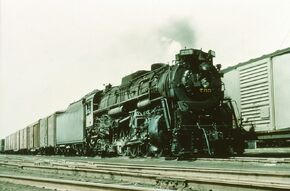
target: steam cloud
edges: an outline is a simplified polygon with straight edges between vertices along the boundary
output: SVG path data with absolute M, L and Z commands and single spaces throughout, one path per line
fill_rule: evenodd
M 178 20 L 174 20 L 172 21 L 168 24 L 163 27 L 159 30 L 159 35 L 164 39 L 172 43 L 176 42 L 180 44 L 181 47 L 186 47 L 184 46 L 192 47 L 194 43 L 194 31 L 189 20 L 187 19 L 180 19 Z
M 176 19 L 174 20 L 169 20 L 171 21 L 167 24 L 161 27 L 158 31 L 158 35 L 161 41 L 161 46 L 164 48 L 166 57 L 171 57 L 176 54 L 179 50 L 185 47 L 189 48 L 194 46 L 195 37 L 194 36 L 194 31 L 189 19 Z
M 114 55 L 116 56 L 107 55 L 106 58 L 110 57 L 111 61 L 119 64 L 121 59 L 123 63 L 128 63 L 130 66 L 130 72 L 133 72 L 151 63 L 158 62 L 170 63 L 171 61 L 175 59 L 175 54 L 179 53 L 179 50 L 185 47 L 190 48 L 194 47 L 195 37 L 195 33 L 193 29 L 192 25 L 189 19 L 184 18 L 182 19 L 171 19 L 157 27 L 153 26 L 145 27 L 140 26 L 135 28 L 132 30 L 126 31 L 119 36 L 119 41 L 115 42 L 107 47 L 114 47 L 115 50 Z M 123 74 L 128 74 L 127 68 L 121 67 L 120 69 Z

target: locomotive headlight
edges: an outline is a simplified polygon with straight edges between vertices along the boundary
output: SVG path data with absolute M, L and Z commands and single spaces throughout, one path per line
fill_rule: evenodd
M 203 88 L 208 88 L 210 84 L 207 80 L 208 79 L 205 78 L 201 79 L 201 84 Z

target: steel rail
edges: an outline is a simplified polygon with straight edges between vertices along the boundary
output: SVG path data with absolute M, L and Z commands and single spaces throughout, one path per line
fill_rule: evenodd
M 0 174 L 0 181 L 9 182 L 16 184 L 18 184 L 34 186 L 42 188 L 56 189 L 75 190 L 80 190 L 84 191 L 88 190 L 92 191 L 93 190 L 110 190 L 115 191 L 113 190 L 122 191 L 151 191 L 152 189 L 152 188 L 141 187 L 125 185 L 113 184 L 98 183 L 86 182 L 71 180 L 64 180 L 48 178 L 33 177 L 27 176 L 22 176 L 10 175 Z M 153 189 L 155 190 L 159 191 L 161 189 Z M 164 189 L 161 190 L 164 191 Z
M 79 164 L 74 162 L 58 163 L 41 161 L 43 162 L 24 161 L 26 162 L 16 161 L 10 161 L 6 160 L 6 161 L 0 163 L 0 165 L 7 165 L 21 167 L 28 167 L 45 168 L 48 166 L 52 168 L 57 167 L 61 168 L 64 167 L 76 169 L 93 170 L 112 170 L 124 172 L 127 170 L 132 172 L 134 170 L 139 172 L 144 171 L 142 172 L 150 171 L 151 174 L 152 171 L 161 172 L 161 171 L 168 172 L 177 173 L 175 172 L 192 173 L 196 172 L 203 173 L 201 172 L 207 173 L 226 174 L 249 175 L 261 176 L 280 177 L 285 177 L 290 178 L 290 172 L 281 172 L 273 174 L 272 172 L 266 172 L 262 170 L 256 170 L 234 169 L 214 168 L 194 167 L 172 166 L 149 165 L 139 164 L 110 163 L 102 162 L 89 164 L 82 162 L 84 164 Z
M 154 174 L 163 174 L 182 173 L 185 175 L 191 173 L 210 174 L 214 174 L 221 175 L 219 174 L 234 176 L 232 175 L 239 176 L 251 176 L 257 179 L 257 178 L 265 180 L 268 179 L 277 178 L 288 179 L 290 175 L 288 172 L 266 172 L 262 170 L 255 170 L 233 169 L 210 168 L 196 167 L 173 166 L 155 165 L 133 164 L 116 163 L 100 162 L 94 162 L 89 164 L 83 161 L 76 163 L 75 161 L 71 161 L 63 163 L 47 161 L 38 162 L 32 161 L 22 161 L 20 160 L 16 162 L 23 164 L 29 165 L 30 164 L 39 166 L 44 165 L 64 167 L 68 167 L 81 169 L 94 170 L 94 169 L 101 170 L 108 170 L 118 172 L 118 171 L 127 172 L 133 172 L 133 170 L 137 170 L 139 172 Z M 11 160 L 9 161 L 7 160 L 1 163 L 0 164 L 5 165 L 11 164 L 15 164 L 16 161 Z
M 76 174 L 96 177 L 96 175 L 102 176 L 104 178 L 111 178 L 112 176 L 116 179 L 120 179 L 130 181 L 153 184 L 157 182 L 161 187 L 165 185 L 180 185 L 189 185 L 196 186 L 196 184 L 201 185 L 216 185 L 224 187 L 245 188 L 249 189 L 272 190 L 288 190 L 290 187 L 290 173 L 283 173 L 277 174 L 255 171 L 226 170 L 218 169 L 207 169 L 193 168 L 187 169 L 175 167 L 173 168 L 139 167 L 141 166 L 134 167 L 131 165 L 116 166 L 116 164 L 112 165 L 111 167 L 107 165 L 105 166 L 86 167 L 80 166 L 36 166 L 32 165 L 0 163 L 1 166 L 6 166 L 19 167 L 24 170 L 36 170 L 56 173 L 76 175 Z
M 261 157 L 232 157 L 228 158 L 196 158 L 193 160 L 202 161 L 216 161 L 221 162 L 219 161 L 226 162 L 247 162 L 266 163 L 277 163 L 281 164 L 285 163 L 286 164 L 290 163 L 290 158 L 279 158 Z M 89 161 L 85 160 L 85 161 L 80 158 L 79 159 L 71 157 L 67 157 L 63 160 L 70 161 L 75 162 L 88 163 L 92 162 L 92 161 L 88 160 Z M 9 158 L 10 156 L 14 158 L 17 157 L 19 158 L 19 161 L 23 161 L 23 157 L 28 158 L 32 156 L 24 155 L 5 155 L 5 157 Z M 49 156 L 44 156 L 47 158 L 61 160 L 63 159 L 61 159 Z M 102 163 L 109 163 L 107 162 L 97 162 L 93 161 L 95 164 Z M 0 160 L 4 160 L 5 159 L 0 158 Z M 111 164 L 115 162 L 110 162 L 110 164 Z M 94 160 L 94 158 L 91 159 Z M 151 160 L 150 157 L 149 160 Z
M 113 163 L 96 163 L 88 164 L 83 162 L 82 161 L 83 165 L 78 164 L 74 162 L 62 163 L 48 162 L 50 163 L 42 162 L 33 163 L 30 161 L 23 162 L 19 161 L 17 162 L 22 164 L 18 165 L 11 161 L 6 161 L 1 163 L 0 164 L 5 165 L 12 165 L 24 167 L 30 167 L 37 165 L 41 168 L 40 165 L 44 166 L 45 164 L 50 166 L 59 167 L 67 167 L 76 169 L 81 170 L 104 170 L 118 172 L 118 171 L 125 172 L 139 172 L 158 175 L 161 174 L 173 175 L 176 173 L 182 173 L 184 177 L 189 174 L 190 175 L 198 173 L 201 174 L 206 174 L 229 175 L 230 177 L 235 176 L 241 177 L 242 176 L 248 176 L 252 178 L 265 180 L 267 179 L 272 180 L 272 178 L 285 179 L 290 179 L 290 173 L 286 172 L 281 172 L 277 173 L 267 172 L 260 170 L 254 170 L 230 169 L 211 168 L 191 167 L 170 166 L 146 165 L 135 164 Z M 33 164 L 32 166 L 29 164 Z

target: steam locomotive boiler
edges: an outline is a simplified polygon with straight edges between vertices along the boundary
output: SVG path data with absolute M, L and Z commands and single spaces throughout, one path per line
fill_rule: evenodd
M 183 49 L 176 56 L 176 60 L 174 65 L 170 65 L 158 63 L 151 66 L 151 71 L 140 70 L 123 78 L 120 86 L 115 86 L 107 85 L 104 90 L 95 92 L 92 96 L 88 96 L 85 102 L 86 128 L 86 139 L 85 143 L 87 148 L 90 153 L 103 155 L 125 155 L 133 157 L 140 156 L 194 156 L 195 154 L 212 156 L 219 155 L 224 155 L 243 152 L 243 143 L 241 129 L 233 126 L 234 116 L 233 109 L 228 102 L 224 99 L 223 86 L 221 80 L 220 66 L 213 66 L 214 51 L 209 51 L 208 53 L 195 49 Z

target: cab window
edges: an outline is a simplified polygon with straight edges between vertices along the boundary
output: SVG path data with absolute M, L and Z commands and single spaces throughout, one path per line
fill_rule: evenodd
M 91 114 L 91 101 L 90 101 L 86 103 L 86 114 L 87 116 Z

